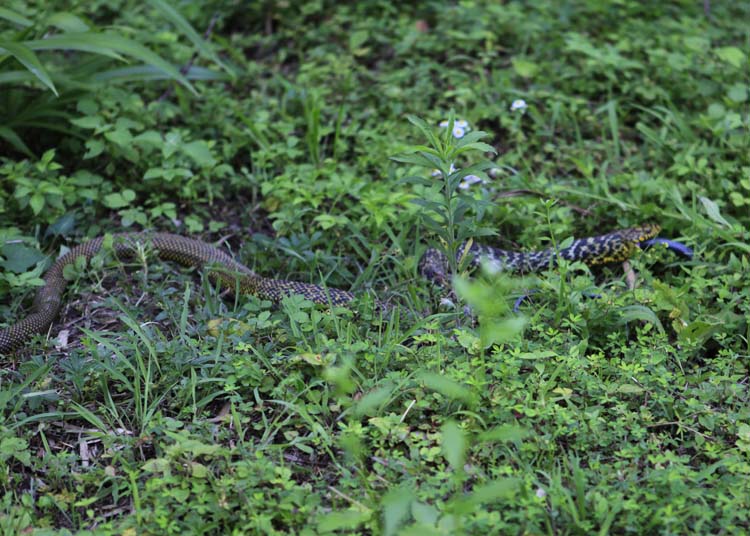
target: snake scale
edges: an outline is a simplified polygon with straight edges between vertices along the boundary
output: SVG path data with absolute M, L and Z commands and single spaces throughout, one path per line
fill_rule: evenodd
M 188 266 L 208 269 L 208 276 L 214 283 L 243 294 L 252 294 L 278 303 L 286 295 L 300 294 L 314 302 L 322 304 L 344 305 L 355 299 L 355 294 L 346 291 L 293 281 L 262 277 L 234 259 L 227 253 L 205 242 L 173 234 L 144 232 L 112 234 L 112 246 L 118 257 L 132 256 L 140 249 L 147 245 L 157 251 L 160 258 Z M 590 265 L 627 260 L 639 244 L 656 236 L 660 229 L 658 225 L 647 225 L 619 230 L 602 235 L 574 240 L 570 246 L 557 250 L 553 248 L 527 253 L 505 250 L 474 244 L 468 248 L 472 265 L 476 266 L 483 258 L 504 270 L 518 272 L 533 272 L 548 268 L 559 257 L 572 261 L 580 260 Z M 75 247 L 59 258 L 44 275 L 44 283 L 36 292 L 31 313 L 21 320 L 0 331 L 0 355 L 10 353 L 22 347 L 33 335 L 46 332 L 58 314 L 67 282 L 62 273 L 66 266 L 75 262 L 78 257 L 85 257 L 87 262 L 102 249 L 105 237 L 97 237 Z M 447 282 L 445 256 L 433 248 L 425 253 L 420 261 L 420 272 L 428 279 L 442 285 Z

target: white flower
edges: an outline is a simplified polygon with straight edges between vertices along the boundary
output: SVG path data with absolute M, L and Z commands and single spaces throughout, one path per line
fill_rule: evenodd
M 453 301 L 446 297 L 443 297 L 440 301 L 440 305 L 444 307 L 451 308 L 455 308 L 455 303 L 454 305 Z
M 471 130 L 470 126 L 466 120 L 461 119 L 459 120 L 455 120 L 453 126 L 453 136 L 458 139 L 462 138 L 467 132 Z M 444 120 L 439 123 L 440 128 L 447 128 L 450 123 L 448 120 Z
M 438 177 L 442 175 L 441 171 L 438 169 L 433 169 L 431 173 L 431 176 L 436 177 Z M 457 170 L 454 164 L 452 162 L 449 169 L 449 174 L 453 173 Z
M 525 112 L 528 106 L 525 100 L 521 99 L 517 99 L 512 102 L 510 109 L 513 112 L 518 111 Z
M 547 494 L 545 490 L 541 488 L 538 488 L 536 491 L 536 496 L 541 499 L 542 498 L 544 498 Z
M 464 189 L 464 190 L 469 188 L 473 185 L 479 183 L 483 184 L 487 182 L 479 177 L 475 175 L 468 175 L 463 178 L 461 183 L 459 184 L 459 188 Z
M 504 173 L 508 173 L 514 176 L 519 175 L 519 171 L 516 169 L 508 165 L 503 165 L 499 167 L 494 167 L 489 170 L 488 174 L 491 178 L 495 179 L 499 177 Z

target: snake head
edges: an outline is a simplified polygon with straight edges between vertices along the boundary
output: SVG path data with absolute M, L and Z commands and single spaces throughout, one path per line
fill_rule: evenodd
M 652 224 L 645 224 L 635 227 L 618 231 L 623 242 L 630 242 L 635 245 L 653 238 L 657 236 L 661 230 L 661 227 L 657 224 Z
M 423 255 L 419 263 L 419 271 L 425 278 L 434 282 L 440 286 L 447 287 L 449 283 L 448 268 L 448 260 L 445 255 L 434 248 L 429 248 Z

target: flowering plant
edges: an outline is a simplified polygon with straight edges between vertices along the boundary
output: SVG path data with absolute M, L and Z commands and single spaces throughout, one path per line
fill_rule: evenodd
M 423 120 L 414 116 L 408 116 L 408 120 L 417 127 L 427 140 L 429 145 L 416 145 L 409 148 L 406 153 L 396 156 L 394 160 L 431 169 L 433 178 L 429 179 L 422 176 L 407 177 L 406 181 L 427 186 L 431 195 L 413 201 L 426 209 L 420 215 L 423 225 L 435 234 L 437 240 L 432 245 L 445 254 L 448 260 L 451 276 L 456 276 L 461 268 L 460 245 L 477 236 L 492 234 L 491 230 L 479 226 L 484 210 L 489 203 L 485 200 L 468 195 L 466 191 L 471 184 L 488 180 L 485 170 L 494 166 L 488 159 L 459 169 L 456 165 L 457 160 L 470 151 L 496 152 L 494 148 L 480 140 L 486 137 L 486 133 L 471 130 L 465 120 L 456 121 L 451 114 L 448 120 L 440 125 L 441 129 L 437 132 Z

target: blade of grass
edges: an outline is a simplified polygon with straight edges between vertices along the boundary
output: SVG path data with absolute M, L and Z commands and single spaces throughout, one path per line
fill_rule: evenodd
M 84 33 L 62 34 L 39 40 L 31 40 L 24 43 L 30 50 L 75 50 L 109 56 L 114 59 L 124 60 L 124 55 L 135 58 L 162 71 L 179 82 L 196 96 L 197 92 L 190 82 L 175 67 L 155 53 L 134 41 L 116 34 L 108 33 L 98 33 L 86 32 Z
M 209 59 L 218 65 L 229 74 L 232 75 L 232 71 L 228 68 L 210 48 L 207 42 L 201 37 L 184 17 L 176 10 L 171 6 L 162 0 L 148 0 L 149 4 L 156 9 L 168 20 L 178 28 L 195 46 L 201 55 Z
M 42 65 L 35 53 L 28 47 L 21 43 L 5 41 L 0 41 L 0 52 L 6 52 L 11 55 L 23 65 L 27 68 L 29 72 L 33 75 L 56 95 L 59 94 L 49 75 Z
M 7 20 L 21 26 L 25 27 L 32 26 L 33 22 L 22 15 L 16 12 L 6 8 L 0 6 L 0 18 Z

